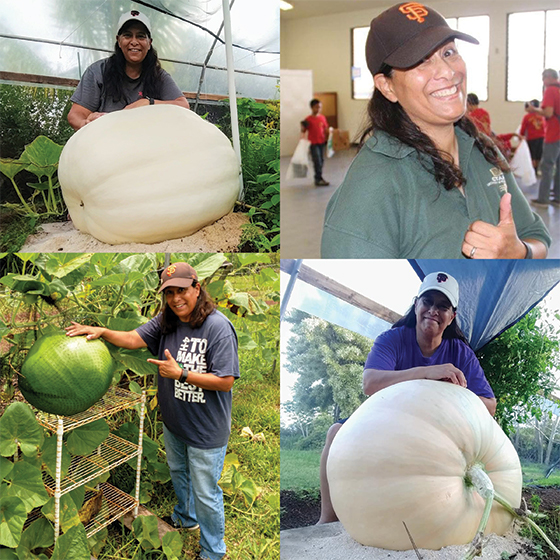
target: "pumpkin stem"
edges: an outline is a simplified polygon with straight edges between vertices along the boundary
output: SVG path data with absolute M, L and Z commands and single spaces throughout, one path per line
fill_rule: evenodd
M 472 484 L 479 494 L 485 501 L 485 508 L 475 536 L 471 543 L 469 548 L 462 560 L 470 560 L 482 554 L 483 538 L 484 532 L 486 528 L 495 496 L 494 489 L 492 482 L 480 464 L 474 464 L 467 471 L 467 480 Z

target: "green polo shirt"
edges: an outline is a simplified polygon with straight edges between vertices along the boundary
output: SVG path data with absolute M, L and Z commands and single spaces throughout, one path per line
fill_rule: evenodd
M 419 157 L 415 149 L 380 131 L 368 140 L 352 163 L 344 181 L 330 200 L 326 210 L 321 252 L 323 258 L 432 258 L 451 259 L 463 257 L 461 250 L 464 237 L 469 225 L 478 219 L 497 226 L 499 219 L 499 204 L 501 196 L 508 191 L 512 194 L 512 211 L 519 239 L 535 238 L 550 246 L 551 238 L 541 218 L 533 212 L 511 173 L 504 173 L 487 161 L 474 144 L 474 139 L 455 126 L 459 150 L 460 167 L 467 180 L 464 190 L 465 196 L 456 188 L 449 190 L 438 184 L 429 169 L 434 169 L 431 160 L 424 155 Z

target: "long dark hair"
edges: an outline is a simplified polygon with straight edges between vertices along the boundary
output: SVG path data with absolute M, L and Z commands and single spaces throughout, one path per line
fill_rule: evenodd
M 368 125 L 361 135 L 360 142 L 360 148 L 374 131 L 381 130 L 396 138 L 406 145 L 410 146 L 416 150 L 421 164 L 426 169 L 433 174 L 438 184 L 443 185 L 446 190 L 466 185 L 466 180 L 460 168 L 450 161 L 450 155 L 439 150 L 429 136 L 422 132 L 418 126 L 413 122 L 399 103 L 390 101 L 376 88 L 368 104 Z M 475 139 L 475 144 L 487 161 L 496 166 L 504 172 L 509 171 L 509 167 L 505 160 L 491 140 L 480 134 L 472 121 L 468 117 L 464 116 L 454 124 Z M 391 78 L 393 73 L 393 68 L 386 65 L 380 70 L 386 77 Z M 431 159 L 432 167 L 424 160 L 423 155 L 427 156 Z
M 442 337 L 444 339 L 458 339 L 468 345 L 470 345 L 464 334 L 459 327 L 457 321 L 456 315 L 451 323 L 444 331 Z M 415 305 L 413 304 L 401 319 L 394 323 L 391 328 L 395 328 L 403 326 L 410 328 L 416 328 L 416 320 Z M 456 312 L 456 308 L 452 309 Z
M 116 103 L 125 99 L 123 88 L 123 84 L 128 78 L 126 74 L 126 59 L 116 40 L 114 53 L 108 60 L 104 68 L 103 79 L 107 98 L 111 98 Z M 158 57 L 157 52 L 152 46 L 149 50 L 145 58 L 142 62 L 142 68 L 141 75 L 144 81 L 143 86 L 143 95 L 145 96 L 159 99 L 161 96 L 161 77 L 162 69 Z
M 194 308 L 190 316 L 188 323 L 192 328 L 197 328 L 201 326 L 209 315 L 215 310 L 216 304 L 200 283 L 200 291 Z M 166 335 L 176 331 L 180 320 L 170 307 L 165 303 L 161 313 L 161 318 L 162 334 Z M 196 285 L 196 279 L 193 283 L 194 288 Z

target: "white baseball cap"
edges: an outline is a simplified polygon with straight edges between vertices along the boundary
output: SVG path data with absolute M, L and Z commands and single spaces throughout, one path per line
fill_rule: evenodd
M 136 10 L 132 10 L 126 12 L 119 18 L 117 30 L 117 35 L 119 34 L 126 22 L 131 21 L 131 20 L 138 21 L 145 25 L 151 37 L 151 25 L 149 20 L 147 16 Z
M 459 286 L 456 280 L 450 274 L 443 272 L 435 272 L 426 275 L 421 285 L 418 293 L 418 297 L 422 296 L 425 292 L 432 290 L 436 290 L 444 294 L 449 300 L 454 308 L 457 308 L 459 299 Z

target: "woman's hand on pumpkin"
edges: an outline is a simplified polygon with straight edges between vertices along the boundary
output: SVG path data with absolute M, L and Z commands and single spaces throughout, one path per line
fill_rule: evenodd
M 86 335 L 86 340 L 91 340 L 96 339 L 101 337 L 105 329 L 102 327 L 95 327 L 82 325 L 73 321 L 71 326 L 65 328 L 67 336 L 73 336 Z
M 149 104 L 149 100 L 145 98 L 142 98 L 124 107 L 125 111 L 127 109 L 131 109 L 144 106 L 148 106 Z
M 102 112 L 92 112 L 92 113 L 88 115 L 86 119 L 85 124 L 87 124 L 107 114 L 108 113 Z
M 164 353 L 166 358 L 165 360 L 148 359 L 147 361 L 158 366 L 159 372 L 162 377 L 173 379 L 179 379 L 182 373 L 182 369 L 176 361 L 172 356 L 168 349 L 165 349 Z
M 497 226 L 478 220 L 471 224 L 465 235 L 462 247 L 462 253 L 469 258 L 478 259 L 523 259 L 526 254 L 526 248 L 518 237 L 513 217 L 511 203 L 511 193 L 505 193 L 500 200 L 500 219 Z
M 426 366 L 421 368 L 426 379 L 438 380 L 443 381 L 448 381 L 452 383 L 466 388 L 467 384 L 466 379 L 462 371 L 452 364 L 448 363 L 444 364 L 430 366 Z

